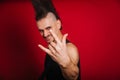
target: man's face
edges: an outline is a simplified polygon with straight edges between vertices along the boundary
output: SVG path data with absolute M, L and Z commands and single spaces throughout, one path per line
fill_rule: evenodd
M 53 13 L 48 13 L 46 17 L 37 21 L 37 24 L 39 31 L 45 40 L 49 43 L 53 41 L 54 41 L 54 39 L 51 33 L 50 32 L 51 29 L 57 36 L 58 34 L 59 29 L 60 23 L 59 25 L 58 19 L 57 21 Z

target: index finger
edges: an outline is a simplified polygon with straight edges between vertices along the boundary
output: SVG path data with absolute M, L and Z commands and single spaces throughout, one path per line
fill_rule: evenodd
M 50 31 L 51 33 L 56 41 L 56 42 L 61 43 L 60 39 L 58 37 L 51 29 Z

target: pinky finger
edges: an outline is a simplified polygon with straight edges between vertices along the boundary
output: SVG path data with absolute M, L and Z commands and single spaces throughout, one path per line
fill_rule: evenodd
M 50 53 L 50 50 L 39 44 L 38 47 L 40 47 L 44 52 L 49 53 Z
M 54 56 L 51 52 L 50 50 L 39 44 L 38 47 L 39 47 L 50 56 Z
M 65 46 L 66 42 L 66 41 L 68 34 L 65 34 L 63 37 L 62 41 Z

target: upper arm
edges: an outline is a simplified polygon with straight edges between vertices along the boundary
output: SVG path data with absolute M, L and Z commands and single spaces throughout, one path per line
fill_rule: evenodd
M 70 43 L 68 43 L 67 46 L 69 56 L 72 62 L 76 65 L 78 64 L 79 60 L 79 53 L 77 48 L 74 44 Z

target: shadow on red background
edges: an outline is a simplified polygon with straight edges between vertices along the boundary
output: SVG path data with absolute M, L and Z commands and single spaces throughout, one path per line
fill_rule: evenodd
M 74 1 L 70 0 L 70 1 L 61 0 L 63 1 L 57 0 L 53 0 L 58 12 L 61 17 L 63 25 L 63 33 L 69 33 L 69 37 L 68 38 L 74 43 L 75 43 L 78 48 L 80 53 L 81 73 L 82 80 L 119 80 L 120 78 L 120 69 L 119 71 L 120 65 L 120 28 L 120 2 L 116 0 L 117 1 L 112 1 L 104 0 L 106 1 L 94 0 L 88 0 L 82 1 L 84 0 L 78 1 L 79 0 Z M 37 79 L 43 70 L 45 53 L 36 46 L 40 43 L 44 45 L 47 45 L 46 44 L 40 35 L 37 29 L 36 24 L 34 17 L 34 11 L 32 6 L 30 2 L 29 1 L 23 2 L 25 1 L 9 2 L 11 1 L 7 2 L 4 2 L 0 3 L 0 80 L 37 80 Z

